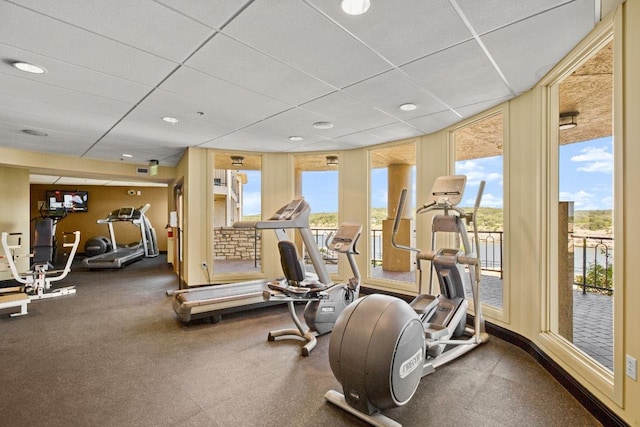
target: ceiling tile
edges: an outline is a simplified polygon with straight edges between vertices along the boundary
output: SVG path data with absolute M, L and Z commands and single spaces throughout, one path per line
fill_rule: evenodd
M 436 96 L 449 106 L 469 104 L 511 95 L 509 90 L 475 40 L 472 40 L 401 67 L 401 69 L 417 82 L 426 87 Z
M 482 112 L 490 108 L 500 104 L 510 99 L 512 97 L 504 97 L 500 98 L 494 99 L 478 103 L 464 106 L 458 106 L 453 109 L 464 118 L 472 117 L 474 115 Z
M 327 132 L 327 135 L 344 135 L 359 131 L 392 123 L 398 120 L 381 111 L 371 107 L 344 93 L 340 92 L 336 92 L 302 105 L 302 108 L 315 114 L 319 117 L 323 117 L 334 124 L 334 127 Z
M 145 85 L 68 63 L 5 45 L 0 42 L 0 58 L 5 58 L 5 63 L 0 63 L 0 73 L 35 82 L 39 84 L 46 84 L 79 92 L 100 96 L 106 98 L 128 102 L 134 104 L 151 90 L 153 86 Z M 30 74 L 18 70 L 7 63 L 14 60 L 19 60 L 43 66 L 48 71 L 44 74 Z
M 323 140 L 315 142 L 298 146 L 293 148 L 288 149 L 287 152 L 296 153 L 312 152 L 323 151 L 337 151 L 351 148 L 355 148 L 355 146 L 348 145 L 343 142 L 332 140 Z
M 394 123 L 392 124 L 368 130 L 367 134 L 377 137 L 383 140 L 383 141 L 398 140 L 415 137 L 422 135 L 425 132 L 405 123 Z
M 97 138 L 108 130 L 115 122 L 115 118 L 89 112 L 40 102 L 23 98 L 0 94 L 0 118 L 3 123 L 21 127 L 21 129 L 36 129 L 44 131 L 53 137 L 56 133 L 67 135 L 74 134 L 84 138 L 87 144 L 93 143 Z
M 300 107 L 296 107 L 273 116 L 269 117 L 266 121 L 280 125 L 290 130 L 290 136 L 300 136 L 308 140 L 314 140 L 330 138 L 345 132 L 344 129 L 336 129 L 335 126 L 331 129 L 317 129 L 313 127 L 313 123 L 324 121 L 331 121 L 330 117 L 321 115 Z
M 425 133 L 428 134 L 451 125 L 461 120 L 461 118 L 452 112 L 448 110 L 408 120 L 408 123 Z
M 255 114 L 250 115 L 221 107 L 216 98 L 200 99 L 196 100 L 161 90 L 156 90 L 140 104 L 139 108 L 156 111 L 155 118 L 170 116 L 179 119 L 179 128 L 189 129 L 189 126 L 206 127 L 210 133 L 209 138 L 214 138 L 249 125 L 259 120 L 262 116 Z
M 23 78 L 0 73 L 0 94 L 11 96 L 17 99 L 19 97 L 47 105 L 52 105 L 59 106 L 74 110 L 83 111 L 116 118 L 120 117 L 128 111 L 131 107 L 130 103 L 107 98 L 72 90 Z
M 305 3 L 297 0 L 280 0 L 276 1 L 255 1 L 224 29 L 225 33 L 295 68 L 305 72 L 335 87 L 343 87 L 389 69 L 390 65 L 377 55 Z
M 225 109 L 258 120 L 291 108 L 291 106 L 275 99 L 263 95 L 187 67 L 182 67 L 163 83 L 161 87 L 165 91 L 200 102 L 212 105 L 221 110 Z
M 195 1 L 173 0 L 155 0 L 159 3 L 161 3 L 195 20 L 203 23 L 213 28 L 219 29 L 224 24 L 236 15 L 247 3 L 250 3 L 254 0 L 217 0 Z
M 65 129 L 62 130 L 47 126 L 47 119 L 33 119 L 28 123 L 21 122 L 21 115 L 7 116 L 4 111 L 0 109 L 0 142 L 0 147 L 17 149 L 51 154 L 68 155 L 66 156 L 78 157 L 95 141 L 97 135 L 90 137 L 81 133 L 73 133 Z M 48 136 L 44 137 L 31 135 L 22 132 L 23 129 L 30 129 L 45 132 Z
M 150 0 L 137 0 L 133 2 L 126 0 L 86 0 L 80 1 L 68 0 L 45 1 L 41 0 L 17 0 L 16 3 L 74 26 L 87 30 L 105 37 L 176 62 L 182 61 L 213 33 L 212 29 L 166 7 Z
M 218 34 L 185 64 L 190 67 L 272 98 L 280 100 L 292 105 L 297 105 L 329 93 L 335 90 L 319 80 L 238 42 L 222 34 Z
M 547 0 L 525 1 L 501 0 L 484 0 L 480 2 L 476 0 L 455 0 L 455 2 L 460 8 L 477 34 L 482 34 L 494 30 L 521 20 L 566 3 L 566 0 Z M 588 0 L 592 5 L 594 1 Z
M 402 120 L 408 119 L 443 110 L 447 107 L 398 70 L 392 70 L 345 88 L 344 92 L 370 106 L 374 106 L 390 115 Z M 415 111 L 402 111 L 397 107 L 406 103 L 414 103 L 417 107 Z
M 161 81 L 177 65 L 155 55 L 127 46 L 121 43 L 34 12 L 6 2 L 0 2 L 0 40 L 7 45 L 66 62 L 127 79 L 138 83 L 154 85 Z M 48 63 L 37 64 L 48 68 Z
M 471 38 L 471 34 L 448 0 L 403 0 L 401 4 L 390 1 L 372 1 L 368 12 L 360 16 L 350 16 L 343 12 L 338 0 L 311 0 L 309 1 L 345 28 L 360 40 L 396 66 L 418 59 Z
M 375 0 L 367 14 L 355 17 L 342 14 L 338 0 L 222 0 L 190 1 L 178 0 L 98 1 L 0 0 L 0 146 L 40 152 L 118 161 L 125 148 L 137 157 L 122 162 L 137 164 L 156 158 L 166 165 L 175 165 L 188 146 L 213 147 L 229 150 L 268 152 L 302 152 L 352 149 L 434 132 L 500 103 L 531 87 L 594 26 L 594 0 L 542 0 L 534 2 L 503 0 L 404 0 L 400 3 Z M 34 76 L 14 69 L 10 64 L 18 59 L 44 66 L 48 73 Z M 50 134 L 42 139 L 20 132 L 27 127 Z M 311 126 L 318 121 L 331 121 L 335 127 L 321 131 Z M 399 104 L 411 102 L 419 107 L 411 112 L 399 111 Z M 160 120 L 166 114 L 181 120 L 174 127 Z M 303 141 L 291 142 L 289 136 L 302 136 Z
M 294 146 L 293 144 L 282 141 L 281 138 L 272 136 L 258 135 L 252 132 L 248 132 L 243 130 L 232 133 L 200 145 L 203 148 L 212 148 L 230 150 L 237 150 L 263 152 L 269 152 L 284 151 Z
M 481 39 L 500 68 L 511 86 L 518 93 L 524 92 L 532 87 L 582 39 L 593 29 L 594 1 L 580 0 L 565 5 L 485 35 Z
M 122 141 L 129 141 L 133 145 L 145 145 L 161 147 L 187 147 L 197 145 L 208 140 L 212 131 L 212 126 L 204 121 L 198 122 L 197 117 L 190 120 L 182 120 L 175 124 L 164 122 L 161 114 L 154 110 L 138 107 L 114 127 L 104 141 L 106 143 L 112 138 Z
M 133 145 L 127 141 L 118 140 L 116 137 L 109 136 L 107 139 L 91 148 L 85 156 L 86 158 L 95 159 L 101 159 L 111 161 L 120 161 L 124 163 L 129 163 L 133 165 L 148 165 L 149 160 L 154 159 L 159 161 L 161 165 L 174 166 L 173 156 L 183 153 L 184 147 L 169 147 L 157 145 L 145 144 L 137 144 Z M 133 156 L 125 159 L 121 156 L 125 153 Z

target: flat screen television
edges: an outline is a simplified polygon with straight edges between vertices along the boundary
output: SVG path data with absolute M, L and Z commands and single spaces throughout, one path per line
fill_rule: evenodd
M 61 211 L 72 212 L 88 212 L 88 191 L 56 190 L 46 191 L 47 209 L 51 212 Z

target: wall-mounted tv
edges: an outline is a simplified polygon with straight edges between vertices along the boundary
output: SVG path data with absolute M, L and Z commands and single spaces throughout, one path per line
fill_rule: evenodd
M 48 211 L 84 212 L 88 212 L 88 191 L 57 190 L 46 191 L 47 207 Z

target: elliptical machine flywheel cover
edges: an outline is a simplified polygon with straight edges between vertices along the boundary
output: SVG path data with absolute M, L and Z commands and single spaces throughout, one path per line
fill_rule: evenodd
M 85 249 L 85 255 L 88 257 L 99 255 L 111 251 L 112 249 L 111 241 L 107 237 L 101 236 L 95 236 L 86 241 L 84 249 Z
M 342 385 L 345 399 L 349 405 L 367 414 L 390 408 L 404 405 L 411 399 L 423 374 L 425 339 L 423 326 L 418 316 L 409 304 L 400 299 L 386 295 L 372 294 L 359 299 L 347 307 L 338 318 L 331 336 L 329 347 L 330 366 L 335 376 Z

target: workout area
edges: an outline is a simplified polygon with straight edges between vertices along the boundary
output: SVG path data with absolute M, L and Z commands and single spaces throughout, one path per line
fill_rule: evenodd
M 635 255 L 640 252 L 640 203 L 635 186 L 640 180 L 640 129 L 635 118 L 640 116 L 640 0 L 497 1 L 447 0 L 287 0 L 87 2 L 0 0 L 0 279 L 0 426 L 377 426 L 640 426 L 640 388 L 636 363 L 640 358 L 640 294 Z
M 226 315 L 221 324 L 198 323 L 188 326 L 180 326 L 165 292 L 175 288 L 176 280 L 162 255 L 147 262 L 136 263 L 121 271 L 116 282 L 109 271 L 74 271 L 64 283 L 77 287 L 76 296 L 48 301 L 43 305 L 30 307 L 30 314 L 10 324 L 0 318 L 4 333 L 0 360 L 3 379 L 1 416 L 15 426 L 48 425 L 232 426 L 249 425 L 274 426 L 365 426 L 364 422 L 324 400 L 325 391 L 341 388 L 331 371 L 328 358 L 329 336 L 319 337 L 317 346 L 308 358 L 300 356 L 300 345 L 287 341 L 268 342 L 267 333 L 273 329 L 290 327 L 291 319 L 285 304 Z M 513 425 L 513 420 L 530 425 L 600 425 L 596 419 L 526 352 L 502 340 L 494 338 L 466 356 L 422 380 L 410 404 L 384 412 L 404 425 Z M 459 405 L 456 418 L 441 407 Z M 302 305 L 296 309 L 302 317 Z

